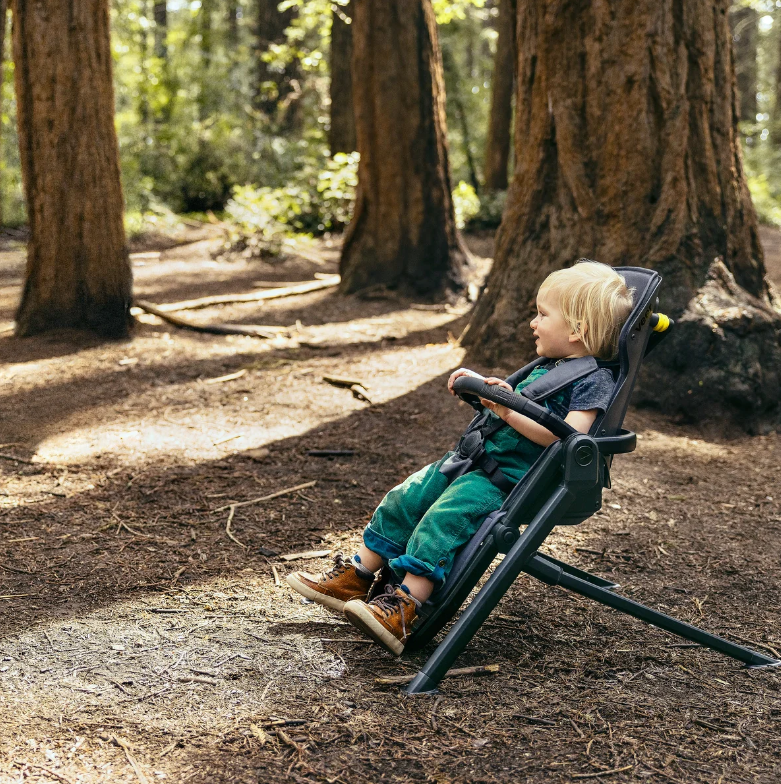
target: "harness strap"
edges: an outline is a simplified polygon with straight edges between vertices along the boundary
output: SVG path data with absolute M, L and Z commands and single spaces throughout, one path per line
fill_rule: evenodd
M 536 403 L 547 398 L 596 371 L 599 366 L 595 358 L 591 356 L 572 359 L 557 365 L 542 376 L 529 384 L 519 393 Z
M 501 470 L 497 461 L 488 454 L 487 452 L 483 451 L 476 460 L 473 461 L 473 467 L 482 469 L 488 476 L 491 483 L 507 494 L 515 487 L 516 483 L 510 480 Z

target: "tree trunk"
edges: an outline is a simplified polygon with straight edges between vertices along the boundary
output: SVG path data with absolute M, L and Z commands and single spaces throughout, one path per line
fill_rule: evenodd
M 512 105 L 515 63 L 515 43 L 516 5 L 515 0 L 500 0 L 497 27 L 498 34 L 492 81 L 492 91 L 489 124 L 486 147 L 485 166 L 485 189 L 490 190 L 506 190 L 508 185 L 508 166 L 511 137 Z
M 774 106 L 774 112 L 771 137 L 773 142 L 778 145 L 781 145 L 781 14 L 777 14 L 773 29 L 776 38 L 777 56 L 777 62 L 775 74 L 774 95 L 775 99 Z
M 167 4 L 166 0 L 155 0 L 153 8 L 154 32 L 154 53 L 156 57 L 167 62 L 168 51 L 167 42 L 168 25 L 167 20 Z
M 348 226 L 341 259 L 342 293 L 350 293 L 377 285 L 399 288 L 428 296 L 461 286 L 462 270 L 465 259 L 456 234 L 448 165 L 442 65 L 438 47 L 436 25 L 430 0 L 355 0 L 353 27 L 353 94 L 359 155 L 359 182 L 353 219 Z
M 353 109 L 351 68 L 352 50 L 352 28 L 353 0 L 345 6 L 333 5 L 330 52 L 330 98 L 331 102 L 330 117 L 329 144 L 331 155 L 340 152 L 353 152 L 356 148 L 355 122 Z
M 212 81 L 213 39 L 213 14 L 215 0 L 201 0 L 198 23 L 199 22 L 201 66 L 201 84 L 198 98 L 199 118 L 204 121 L 210 114 L 214 106 L 214 90 L 215 86 Z
M 753 408 L 765 415 L 778 405 L 781 329 L 768 287 L 755 216 L 746 185 L 736 131 L 737 115 L 726 0 L 616 0 L 612 4 L 518 0 L 518 69 L 515 134 L 516 165 L 503 220 L 497 235 L 495 262 L 464 341 L 484 359 L 522 361 L 534 352 L 528 323 L 537 289 L 546 275 L 584 255 L 614 265 L 641 265 L 663 273 L 662 309 L 680 322 L 647 363 L 641 400 L 693 418 L 723 414 L 739 419 Z
M 285 101 L 295 89 L 295 66 L 291 64 L 282 71 L 270 68 L 264 57 L 268 52 L 271 45 L 284 42 L 286 29 L 290 24 L 294 12 L 291 7 L 283 12 L 278 11 L 279 0 L 257 0 L 257 25 L 256 48 L 257 75 L 258 82 L 256 102 L 259 109 L 269 116 L 275 116 L 279 105 Z
M 6 32 L 8 5 L 6 0 L 0 0 L 0 87 L 4 84 L 5 62 L 5 52 L 4 47 Z M 0 178 L 0 228 L 4 222 L 4 213 L 3 209 L 4 203 L 4 181 Z M 2 116 L 2 94 L 0 91 L 0 116 Z M 0 155 L 3 154 L 2 146 L 0 146 Z
M 114 112 L 108 0 L 82 0 L 78 3 L 63 3 L 59 0 L 40 0 L 36 4 L 13 0 L 13 37 L 20 151 L 30 231 L 25 284 L 16 319 L 16 334 L 24 336 L 55 328 L 84 327 L 110 337 L 126 336 L 130 324 L 131 274 L 123 224 L 123 207 Z
M 734 5 L 729 12 L 729 17 L 734 49 L 734 56 L 739 112 L 739 120 L 756 123 L 757 107 L 757 84 L 758 70 L 757 66 L 758 44 L 758 12 L 751 7 Z

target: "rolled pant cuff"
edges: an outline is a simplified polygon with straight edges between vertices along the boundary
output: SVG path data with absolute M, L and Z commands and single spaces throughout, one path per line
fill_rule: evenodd
M 389 565 L 396 575 L 403 579 L 403 576 L 407 573 L 424 577 L 432 581 L 438 589 L 445 581 L 445 572 L 443 567 L 438 565 L 434 567 L 427 563 L 415 557 L 408 554 L 404 554 L 399 557 L 393 559 L 389 561 Z
M 405 551 L 405 546 L 400 545 L 385 537 L 373 530 L 369 524 L 364 531 L 363 536 L 364 543 L 367 548 L 381 557 L 387 563 L 403 555 Z

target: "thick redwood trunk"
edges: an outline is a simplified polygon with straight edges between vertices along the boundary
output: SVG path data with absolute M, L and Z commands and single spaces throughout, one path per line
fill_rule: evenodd
M 0 0 L 0 85 L 4 84 L 5 62 L 5 52 L 4 48 L 8 11 L 8 5 L 7 0 Z M 3 209 L 4 205 L 3 199 L 4 195 L 1 180 L 0 183 L 0 227 L 4 222 L 4 213 Z M 2 104 L 2 97 L 0 94 L 0 117 L 2 114 L 3 107 Z M 0 156 L 4 153 L 0 145 Z
M 330 115 L 329 146 L 332 155 L 338 152 L 353 152 L 356 148 L 356 138 L 353 106 L 351 65 L 352 53 L 352 28 L 353 0 L 345 6 L 333 5 L 332 20 L 330 52 L 330 98 L 331 102 Z
M 740 120 L 755 123 L 757 114 L 758 40 L 758 12 L 751 7 L 734 5 L 730 10 L 729 15 L 730 27 L 733 39 L 735 72 Z
M 85 327 L 107 336 L 125 336 L 128 330 L 131 295 L 131 274 L 123 226 L 123 205 L 115 128 L 108 0 L 82 0 L 78 3 L 44 0 L 34 4 L 13 0 L 15 75 L 21 160 L 30 229 L 25 285 L 17 316 L 17 335 L 27 335 L 60 327 Z
M 493 71 L 491 105 L 486 148 L 484 181 L 486 190 L 505 190 L 508 185 L 508 166 L 511 138 L 512 106 L 515 64 L 515 46 L 516 0 L 500 0 L 497 27 L 498 38 Z
M 358 147 L 360 153 L 359 180 L 354 216 L 347 230 L 341 261 L 342 291 L 348 293 L 376 286 L 397 287 L 428 296 L 460 285 L 464 258 L 456 235 L 448 165 L 443 77 L 431 0 L 356 0 L 353 21 L 353 93 Z
M 769 410 L 778 400 L 779 367 L 778 314 L 772 309 L 754 211 L 747 191 L 736 131 L 737 114 L 726 0 L 617 0 L 612 4 L 518 0 L 518 83 L 516 99 L 515 171 L 496 245 L 496 260 L 465 340 L 483 358 L 525 360 L 533 351 L 528 321 L 537 288 L 546 275 L 584 255 L 614 265 L 637 265 L 655 268 L 664 274 L 663 309 L 682 322 L 654 356 L 655 385 L 646 376 L 645 399 L 693 417 L 722 412 L 741 417 L 740 409 L 754 406 Z M 757 308 L 752 317 L 727 289 L 720 306 L 702 310 L 702 287 L 724 286 L 729 274 Z M 723 259 L 722 267 L 713 268 L 715 258 Z M 692 355 L 692 345 L 706 349 Z M 734 299 L 735 309 L 722 306 Z

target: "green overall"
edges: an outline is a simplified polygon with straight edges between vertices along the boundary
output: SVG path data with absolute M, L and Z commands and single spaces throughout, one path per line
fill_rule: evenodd
M 457 551 L 472 537 L 488 514 L 500 508 L 507 494 L 491 483 L 487 474 L 480 469 L 469 472 L 448 483 L 448 478 L 439 472 L 440 465 L 453 453 L 449 452 L 444 457 L 413 474 L 401 484 L 389 491 L 376 510 L 364 533 L 364 542 L 367 548 L 380 555 L 401 579 L 406 572 L 427 577 L 439 586 L 444 582 L 452 566 Z M 544 450 L 508 425 L 499 430 L 486 441 L 485 449 L 499 464 L 502 472 L 512 481 L 519 481 Z M 543 368 L 535 368 L 516 388 L 516 393 L 548 371 Z M 558 392 L 552 399 L 563 398 L 564 392 Z

